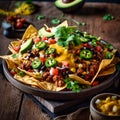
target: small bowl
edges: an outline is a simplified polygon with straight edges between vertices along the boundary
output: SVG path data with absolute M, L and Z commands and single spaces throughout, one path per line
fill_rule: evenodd
M 23 28 L 19 28 L 19 29 L 14 27 L 10 22 L 4 21 L 2 23 L 3 31 L 3 35 L 9 38 L 21 38 L 23 35 L 27 28 L 31 23 L 27 21 L 25 22 Z
M 118 100 L 119 98 L 120 100 L 120 95 L 112 93 L 101 93 L 103 94 L 99 94 L 93 97 L 90 103 L 90 115 L 91 113 L 90 117 L 91 115 L 91 120 L 120 120 L 120 115 L 109 115 L 105 114 L 99 110 L 97 109 L 96 104 L 96 100 L 103 100 L 107 98 L 108 97 L 116 96 Z

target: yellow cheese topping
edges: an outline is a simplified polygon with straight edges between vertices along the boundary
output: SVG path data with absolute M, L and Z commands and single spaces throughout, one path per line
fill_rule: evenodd
M 67 48 L 60 46 L 59 46 L 56 44 L 51 44 L 50 46 L 51 48 L 55 48 L 57 53 L 58 54 L 60 55 L 55 58 L 59 63 L 62 63 L 63 61 L 67 61 L 69 64 L 71 71 L 75 72 L 75 65 L 74 60 L 75 62 L 73 54 L 69 53 Z
M 5 15 L 9 16 L 8 15 L 14 16 L 15 15 L 20 15 L 18 14 L 23 15 L 29 15 L 33 13 L 36 9 L 34 5 L 35 4 L 28 4 L 25 2 L 24 2 L 18 7 L 14 9 L 16 10 L 12 11 L 8 11 L 1 9 L 0 10 L 0 14 Z

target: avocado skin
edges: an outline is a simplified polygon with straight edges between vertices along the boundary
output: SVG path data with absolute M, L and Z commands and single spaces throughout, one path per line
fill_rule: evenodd
M 81 8 L 82 8 L 83 4 L 84 6 L 85 0 L 80 1 L 78 4 L 73 5 L 66 8 L 62 7 L 61 5 L 57 3 L 57 0 L 54 2 L 54 3 L 57 8 L 62 11 L 67 13 L 74 12 Z M 62 1 L 63 0 L 61 0 L 61 1 Z

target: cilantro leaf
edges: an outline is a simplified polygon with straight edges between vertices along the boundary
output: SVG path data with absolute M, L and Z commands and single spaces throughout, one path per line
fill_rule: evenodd
M 19 7 L 21 4 L 21 2 L 16 2 L 15 5 L 15 7 Z
M 77 81 L 73 81 L 69 78 L 67 78 L 63 81 L 66 83 L 68 89 L 70 89 L 75 92 L 80 92 L 81 90 L 80 85 L 79 87 L 79 82 Z
M 16 54 L 12 54 L 12 58 L 16 58 L 18 56 Z
M 84 22 L 80 22 L 74 19 L 72 19 L 73 22 L 79 26 L 85 26 L 87 24 Z
M 107 14 L 103 16 L 103 20 L 105 20 L 109 21 L 114 19 L 114 15 L 113 17 L 111 14 Z
M 58 19 L 54 19 L 50 21 L 52 22 L 51 23 L 56 25 L 60 23 L 61 21 Z
M 37 20 L 40 20 L 45 18 L 46 17 L 42 15 L 38 15 L 37 18 Z
M 57 44 L 61 46 L 65 46 L 63 47 L 68 46 L 69 46 L 70 42 L 71 43 L 75 45 L 81 44 L 80 43 L 80 39 L 78 34 L 76 32 L 75 34 L 76 28 L 76 27 L 71 26 L 67 27 L 63 26 L 62 27 L 58 27 L 56 30 L 55 35 L 56 38 L 58 38 Z

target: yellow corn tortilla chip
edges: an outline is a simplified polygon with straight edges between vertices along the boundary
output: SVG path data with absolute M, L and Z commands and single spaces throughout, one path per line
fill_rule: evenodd
M 112 74 L 116 71 L 116 67 L 115 64 L 111 64 L 111 65 L 108 66 L 110 67 L 107 67 L 99 72 L 98 76 L 96 77 L 106 76 Z
M 73 80 L 77 80 L 80 84 L 84 84 L 88 85 L 92 84 L 88 81 L 87 81 L 80 77 L 76 75 L 72 74 L 70 74 L 69 77 Z
M 17 66 L 16 64 L 9 60 L 6 60 L 7 65 L 8 69 L 13 69 L 17 72 L 18 71 Z
M 33 77 L 26 75 L 23 77 L 22 77 L 17 74 L 15 74 L 14 78 L 19 81 L 25 84 L 36 87 L 46 90 L 56 91 L 60 91 L 66 88 L 66 85 L 62 87 L 59 87 L 55 86 L 55 84 L 44 81 L 42 81 L 42 82 L 38 80 Z
M 17 40 L 15 41 L 11 41 L 8 47 L 8 48 L 13 54 L 16 53 L 17 53 L 14 49 L 14 47 L 17 47 L 21 45 L 22 41 L 23 40 Z
M 39 72 L 38 74 L 36 73 L 27 71 L 22 69 L 18 67 L 18 69 L 22 71 L 28 75 L 35 78 L 40 79 L 41 79 L 41 76 Z
M 33 25 L 29 25 L 24 34 L 22 38 L 22 40 L 27 40 L 28 38 L 32 38 L 37 35 L 38 31 Z
M 96 74 L 93 78 L 91 82 L 91 84 L 92 84 L 98 75 L 101 70 L 105 68 L 109 65 L 110 65 L 113 60 L 114 60 L 114 55 L 112 59 L 103 59 L 100 64 L 99 67 L 99 68 Z
M 57 27 L 64 26 L 68 27 L 68 23 L 66 19 L 65 21 L 58 25 Z
M 2 57 L 2 59 L 11 61 L 16 64 L 20 64 L 20 59 L 17 58 L 19 57 L 13 58 L 13 54 L 10 55 L 8 55 L 0 56 L 1 59 Z
M 120 58 L 118 57 L 114 57 L 114 58 L 110 64 L 111 65 L 109 65 L 105 68 L 100 71 L 97 77 L 104 76 L 112 74 L 116 71 L 116 65 L 119 61 L 120 63 Z

